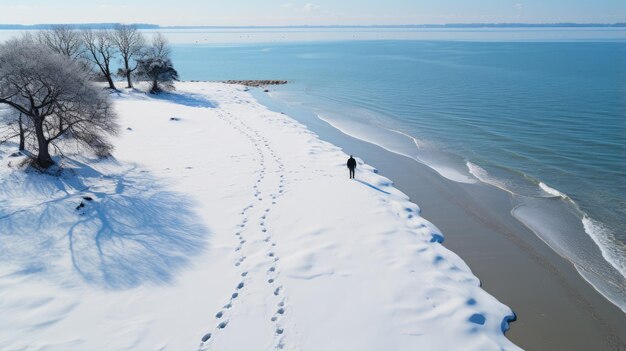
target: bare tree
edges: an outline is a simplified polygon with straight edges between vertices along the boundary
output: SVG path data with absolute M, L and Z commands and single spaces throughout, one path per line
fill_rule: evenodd
M 169 59 L 171 55 L 171 49 L 168 41 L 165 36 L 160 33 L 155 33 L 152 40 L 152 44 L 148 50 L 150 55 L 153 57 L 156 57 L 164 59 Z
M 71 28 L 70 26 L 57 25 L 48 30 L 43 30 L 39 32 L 37 37 L 38 41 L 52 50 L 57 53 L 68 57 L 73 60 L 79 59 L 83 51 L 82 41 L 80 32 Z
M 33 129 L 29 119 L 23 117 L 23 114 L 12 108 L 9 108 L 4 110 L 0 110 L 0 124 L 5 125 L 0 131 L 0 144 L 14 139 L 19 137 L 19 151 L 24 151 L 27 146 L 27 141 L 29 147 L 33 147 L 33 138 L 34 136 L 32 132 Z
M 93 31 L 88 29 L 82 31 L 82 37 L 85 50 L 83 57 L 96 66 L 107 81 L 110 89 L 116 90 L 112 77 L 111 66 L 111 62 L 117 53 L 117 47 L 110 31 L 106 30 Z
M 121 55 L 124 66 L 124 68 L 120 70 L 127 80 L 127 88 L 132 88 L 132 81 L 131 77 L 133 73 L 137 68 L 137 62 L 133 66 L 133 61 L 139 58 L 142 54 L 145 48 L 145 39 L 135 26 L 129 25 L 117 25 L 113 33 L 113 38 Z
M 90 81 L 90 74 L 83 65 L 25 38 L 10 40 L 0 46 L 0 104 L 6 104 L 28 119 L 29 130 L 33 132 L 37 145 L 37 153 L 36 164 L 43 168 L 47 168 L 53 164 L 49 149 L 51 145 L 59 149 L 73 141 L 78 145 L 92 150 L 98 155 L 107 155 L 113 147 L 107 140 L 106 135 L 117 133 L 118 125 L 107 94 Z
M 144 57 L 138 60 L 138 64 L 137 75 L 142 78 L 150 81 L 150 93 L 156 94 L 164 90 L 170 90 L 174 88 L 173 82 L 178 80 L 178 72 L 174 69 L 173 64 L 170 58 L 171 51 L 168 43 L 164 36 L 159 33 L 154 36 L 152 44 L 148 49 Z

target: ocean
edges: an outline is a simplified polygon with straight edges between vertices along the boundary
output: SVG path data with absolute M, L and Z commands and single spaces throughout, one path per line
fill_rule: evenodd
M 315 34 L 305 30 L 287 31 L 183 32 L 167 33 L 174 41 L 174 61 L 182 80 L 281 79 L 290 81 L 289 85 L 271 88 L 273 98 L 311 111 L 346 134 L 377 144 L 391 151 L 411 157 L 430 166 L 446 178 L 465 183 L 486 182 L 513 194 L 512 214 L 531 229 L 557 252 L 572 262 L 584 277 L 613 302 L 626 310 L 626 148 L 626 30 L 542 30 L 529 30 L 443 31 L 430 36 L 414 31 L 356 32 L 351 38 L 349 30 L 338 31 L 334 38 L 326 30 L 319 34 L 324 40 L 314 40 Z

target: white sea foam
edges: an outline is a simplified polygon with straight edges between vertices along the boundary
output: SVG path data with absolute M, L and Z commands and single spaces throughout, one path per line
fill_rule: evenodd
M 560 197 L 565 199 L 569 197 L 568 196 L 560 191 L 549 186 L 542 182 L 539 182 L 539 187 L 544 191 L 547 193 L 556 197 Z
M 626 277 L 626 245 L 625 245 L 615 238 L 612 232 L 601 223 L 591 218 L 585 214 L 582 219 L 583 226 L 585 231 L 599 247 L 602 253 L 602 255 L 611 265 L 617 269 L 622 276 Z
M 465 163 L 469 172 L 480 181 L 494 186 L 512 194 L 516 194 L 508 188 L 504 182 L 493 177 L 483 168 L 469 161 Z
M 412 140 L 419 151 L 420 148 L 420 142 L 414 137 L 410 135 L 400 131 L 392 129 L 386 129 L 392 132 L 397 133 L 406 137 Z

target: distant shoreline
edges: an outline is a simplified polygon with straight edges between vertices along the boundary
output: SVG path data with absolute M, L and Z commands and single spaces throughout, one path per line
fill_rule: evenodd
M 440 24 L 417 24 L 395 25 L 309 25 L 287 26 L 176 26 L 163 26 L 155 24 L 133 23 L 139 29 L 155 30 L 158 29 L 289 29 L 345 29 L 368 28 L 381 29 L 385 28 L 400 29 L 464 29 L 497 28 L 626 28 L 626 22 L 620 22 L 616 23 L 462 23 Z M 110 29 L 121 24 L 119 23 L 84 23 L 60 24 L 35 24 L 31 25 L 11 24 L 0 24 L 0 30 L 36 30 L 49 29 L 55 26 L 68 26 L 77 29 Z

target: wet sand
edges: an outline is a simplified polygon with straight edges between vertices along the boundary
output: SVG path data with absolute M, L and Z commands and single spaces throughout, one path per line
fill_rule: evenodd
M 285 113 L 306 125 L 323 139 L 340 147 L 378 169 L 380 173 L 393 181 L 396 187 L 408 195 L 422 210 L 422 215 L 436 225 L 445 235 L 444 245 L 461 257 L 481 281 L 483 288 L 516 312 L 517 318 L 506 335 L 519 346 L 527 350 L 626 350 L 626 314 L 607 300 L 580 276 L 571 263 L 559 256 L 534 234 L 511 215 L 512 199 L 509 193 L 483 183 L 463 184 L 447 180 L 428 167 L 406 157 L 389 152 L 377 146 L 351 137 L 340 132 L 310 113 L 275 101 L 260 92 L 254 92 L 259 101 L 274 110 Z

